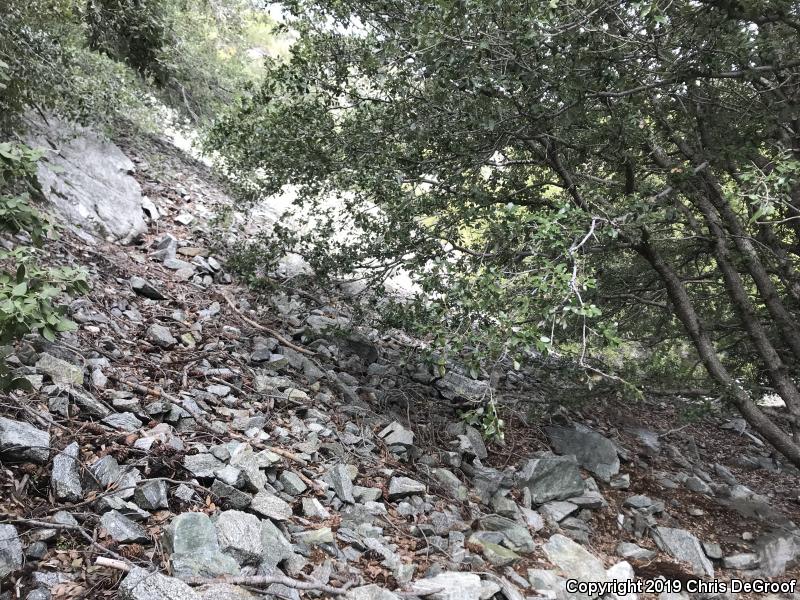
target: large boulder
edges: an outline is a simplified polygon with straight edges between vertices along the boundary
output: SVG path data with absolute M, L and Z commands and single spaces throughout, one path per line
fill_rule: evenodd
M 609 482 L 611 478 L 619 472 L 620 464 L 616 448 L 612 442 L 603 436 L 585 427 L 580 426 L 573 428 L 567 427 L 552 426 L 545 428 L 552 445 L 559 454 L 574 455 L 580 465 L 604 481 Z
M 135 165 L 117 146 L 94 131 L 48 116 L 46 120 L 32 117 L 26 143 L 44 151 L 44 157 L 39 163 L 37 176 L 44 195 L 77 231 L 124 244 L 130 243 L 147 230 L 143 217 L 141 187 L 131 175 Z
M 530 489 L 532 501 L 536 504 L 542 504 L 555 500 L 562 500 L 583 494 L 586 486 L 580 475 L 577 464 L 573 456 L 558 457 L 554 456 L 531 459 L 524 464 L 519 475 L 520 484 Z

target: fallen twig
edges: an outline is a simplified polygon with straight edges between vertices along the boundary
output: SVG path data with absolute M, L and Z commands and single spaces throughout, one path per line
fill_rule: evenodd
M 333 595 L 343 595 L 351 586 L 353 582 L 347 582 L 341 587 L 336 587 L 327 585 L 320 582 L 310 581 L 306 582 L 294 579 L 284 576 L 224 576 L 216 578 L 190 577 L 182 579 L 190 585 L 202 585 L 218 583 L 225 583 L 235 585 L 246 585 L 259 587 L 263 587 L 274 584 L 283 585 L 287 587 L 302 590 L 313 590 L 322 592 Z
M 278 341 L 300 353 L 313 356 L 317 353 L 301 347 L 290 341 L 275 330 L 260 324 L 243 314 L 235 305 L 234 301 L 226 294 L 220 291 L 219 294 L 228 304 L 237 315 L 248 324 L 275 337 Z

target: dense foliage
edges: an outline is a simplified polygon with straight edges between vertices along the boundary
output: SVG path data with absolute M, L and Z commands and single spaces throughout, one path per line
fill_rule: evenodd
M 231 103 L 261 73 L 259 52 L 280 52 L 272 33 L 273 25 L 268 17 L 247 0 L 88 0 L 32 0 L 28 2 L 5 2 L 0 5 L 0 126 L 8 130 L 24 110 L 37 107 L 83 121 L 106 122 L 121 117 L 138 122 L 152 121 L 161 101 L 179 110 L 193 121 L 206 123 L 223 107 Z
M 0 143 L 0 232 L 13 235 L 19 241 L 12 250 L 0 249 L 0 343 L 6 343 L 30 332 L 37 332 L 50 341 L 55 340 L 56 333 L 75 329 L 75 324 L 66 317 L 66 306 L 57 303 L 63 293 L 84 293 L 88 290 L 86 276 L 82 270 L 67 267 L 49 268 L 40 266 L 38 251 L 46 239 L 55 235 L 55 228 L 50 217 L 35 206 L 33 196 L 37 195 L 35 169 L 39 153 L 21 144 Z
M 373 1 L 347 0 L 294 0 L 283 3 L 300 35 L 287 62 L 273 62 L 259 91 L 218 124 L 210 143 L 247 182 L 257 198 L 292 183 L 313 222 L 300 236 L 284 235 L 280 241 L 304 255 L 319 272 L 334 276 L 357 272 L 380 281 L 398 268 L 413 271 L 424 292 L 405 312 L 450 348 L 490 358 L 521 358 L 530 348 L 571 350 L 591 369 L 605 346 L 622 338 L 678 357 L 690 375 L 737 406 L 755 429 L 800 466 L 800 394 L 794 375 L 800 362 L 798 257 L 800 253 L 800 125 L 796 119 L 800 97 L 800 7 L 789 1 L 608 1 L 521 3 L 502 0 Z M 766 389 L 778 392 L 788 407 L 780 419 L 773 419 L 753 400 Z M 357 235 L 340 236 L 342 226 Z

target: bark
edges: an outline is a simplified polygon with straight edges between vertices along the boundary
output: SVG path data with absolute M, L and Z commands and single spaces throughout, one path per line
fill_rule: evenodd
M 800 414 L 800 393 L 789 376 L 787 368 L 769 338 L 757 315 L 740 275 L 731 261 L 726 232 L 710 201 L 701 194 L 696 194 L 692 199 L 704 217 L 713 239 L 714 256 L 729 292 L 732 304 L 751 340 L 766 366 L 770 379 L 778 394 L 782 397 L 793 414 Z
M 746 391 L 736 383 L 720 360 L 712 341 L 697 314 L 686 289 L 679 277 L 650 244 L 645 232 L 642 242 L 635 246 L 636 250 L 654 269 L 664 284 L 677 316 L 689 335 L 708 373 L 724 391 L 727 397 L 737 408 L 750 425 L 794 465 L 800 467 L 800 446 L 775 423 L 760 410 Z

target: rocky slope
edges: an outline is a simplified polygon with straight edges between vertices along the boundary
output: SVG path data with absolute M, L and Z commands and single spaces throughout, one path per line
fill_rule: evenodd
M 770 595 L 680 592 L 698 581 L 768 578 L 778 583 L 797 577 L 797 472 L 778 463 L 741 422 L 715 413 L 689 425 L 678 425 L 675 404 L 652 401 L 634 407 L 613 402 L 573 411 L 549 405 L 542 383 L 529 372 L 507 371 L 490 382 L 473 380 L 453 367 L 440 379 L 414 358 L 415 340 L 354 325 L 346 303 L 283 289 L 257 300 L 225 271 L 224 256 L 211 251 L 213 209 L 229 200 L 204 167 L 161 143 L 136 137 L 121 144 L 136 167 L 135 177 L 117 172 L 100 183 L 117 198 L 138 194 L 148 229 L 129 217 L 130 233 L 92 197 L 93 216 L 81 224 L 81 238 L 68 233 L 52 246 L 52 262 L 82 264 L 91 274 L 94 291 L 69 306 L 80 331 L 53 344 L 32 337 L 15 346 L 11 365 L 30 380 L 36 391 L 5 396 L 0 413 L 1 484 L 0 555 L 1 598 L 120 598 L 127 600 L 244 600 L 250 598 L 307 598 L 467 600 L 557 598 L 764 598 Z M 449 400 L 479 399 L 490 392 L 504 397 L 510 419 L 507 445 L 487 447 L 479 432 L 456 419 Z M 70 164 L 84 174 L 129 167 L 85 169 L 80 160 L 103 161 L 102 155 L 74 142 L 76 158 L 61 152 L 59 177 L 70 182 Z M 602 583 L 643 580 L 649 592 L 613 594 L 610 587 L 568 592 L 567 580 Z M 85 241 L 91 231 L 114 232 L 112 240 L 136 239 L 134 245 Z M 778 590 L 771 598 L 794 597 Z

